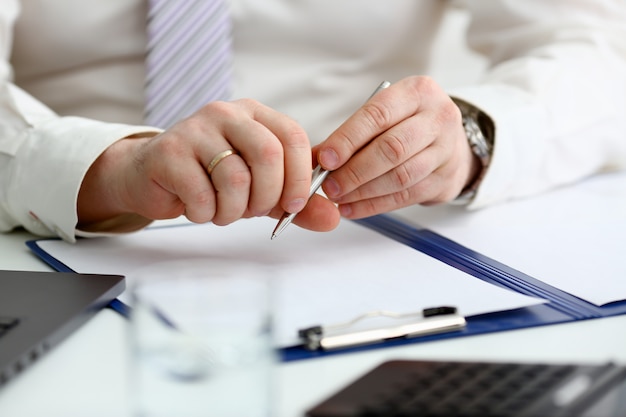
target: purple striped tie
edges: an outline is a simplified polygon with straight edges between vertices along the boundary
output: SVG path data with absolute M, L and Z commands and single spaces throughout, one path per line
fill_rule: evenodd
M 231 79 L 231 26 L 226 0 L 149 0 L 149 8 L 147 25 L 148 35 L 148 46 L 146 62 L 146 98 L 145 121 L 150 125 L 167 128 L 182 118 L 187 117 L 210 101 L 228 99 Z

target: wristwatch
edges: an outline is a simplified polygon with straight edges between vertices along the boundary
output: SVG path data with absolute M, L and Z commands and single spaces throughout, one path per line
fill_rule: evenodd
M 463 205 L 468 203 L 473 199 L 490 163 L 493 149 L 493 135 L 494 129 L 492 120 L 486 114 L 476 107 L 458 98 L 452 98 L 461 111 L 462 115 L 462 121 L 469 145 L 472 151 L 479 159 L 482 165 L 481 171 L 474 181 L 473 181 L 450 203 L 458 205 Z

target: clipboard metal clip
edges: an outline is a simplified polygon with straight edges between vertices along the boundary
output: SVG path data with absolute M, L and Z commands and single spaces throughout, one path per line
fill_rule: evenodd
M 299 330 L 298 334 L 305 348 L 309 350 L 329 350 L 375 343 L 397 338 L 408 338 L 455 331 L 463 329 L 466 325 L 466 319 L 458 313 L 456 307 L 441 307 L 427 308 L 418 313 L 412 313 L 400 314 L 393 312 L 381 310 L 373 311 L 359 316 L 350 321 L 329 326 L 314 326 Z M 392 319 L 395 324 L 351 330 L 351 328 L 360 326 L 364 320 L 377 318 Z

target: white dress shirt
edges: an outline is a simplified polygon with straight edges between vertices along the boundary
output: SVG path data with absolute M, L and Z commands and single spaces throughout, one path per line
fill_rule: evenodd
M 76 197 L 85 172 L 101 152 L 114 141 L 131 134 L 156 130 L 142 125 L 146 0 L 0 0 L 0 230 L 6 231 L 21 225 L 39 235 L 58 235 L 71 242 L 76 234 Z M 466 85 L 444 85 L 449 92 L 483 109 L 495 121 L 496 139 L 492 162 L 471 206 L 476 208 L 538 193 L 600 171 L 626 168 L 626 3 L 622 0 L 571 0 L 567 2 L 538 0 L 472 0 L 466 3 L 471 21 L 467 35 L 468 44 L 487 58 L 490 67 L 477 82 Z M 236 97 L 252 97 L 300 121 L 314 143 L 321 141 L 364 101 L 373 88 L 384 79 L 394 82 L 407 75 L 428 74 L 438 79 L 430 63 L 432 42 L 449 3 L 443 0 L 231 0 L 234 31 Z M 456 65 L 452 55 L 447 62 Z

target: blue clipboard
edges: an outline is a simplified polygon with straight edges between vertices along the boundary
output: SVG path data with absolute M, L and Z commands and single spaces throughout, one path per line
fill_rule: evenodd
M 355 222 L 435 258 L 486 282 L 527 295 L 547 299 L 547 303 L 514 310 L 468 317 L 463 328 L 450 331 L 407 338 L 399 337 L 385 340 L 381 342 L 330 350 L 310 350 L 303 345 L 279 349 L 279 358 L 285 362 L 355 352 L 384 347 L 400 346 L 410 343 L 417 343 L 518 329 L 626 314 L 626 300 L 599 307 L 587 302 L 450 240 L 428 229 L 412 226 L 385 214 L 355 221 Z M 39 239 L 26 242 L 27 246 L 38 256 L 55 270 L 63 272 L 75 272 L 65 264 L 50 255 L 38 245 Z M 109 307 L 127 317 L 131 309 L 119 300 L 114 300 Z

